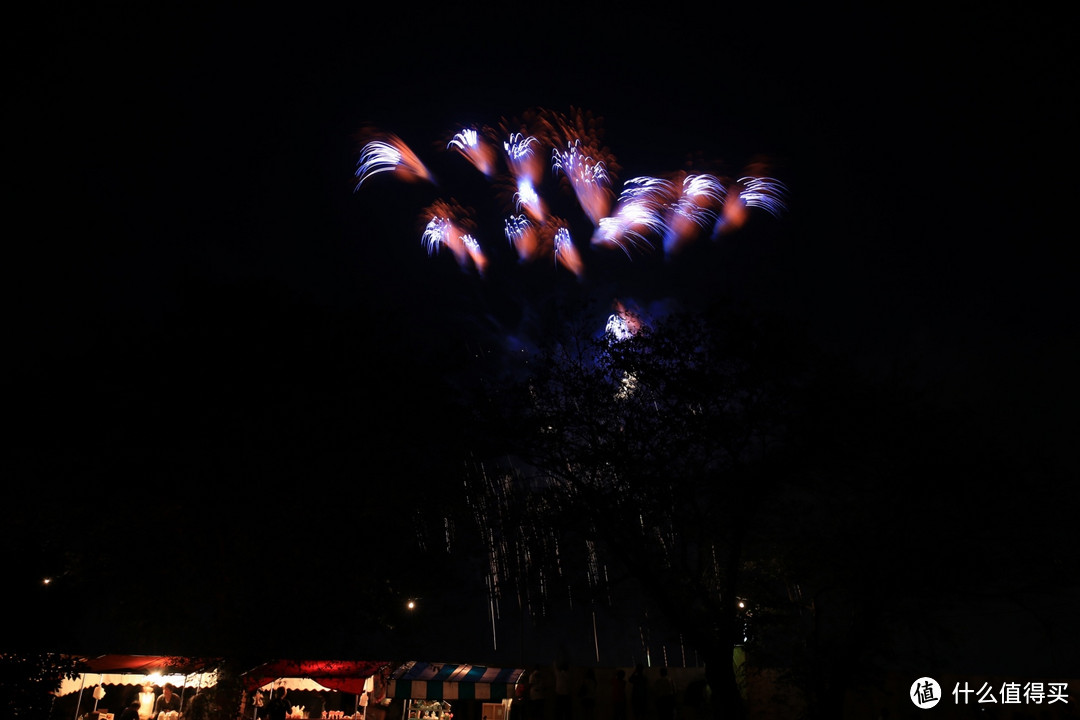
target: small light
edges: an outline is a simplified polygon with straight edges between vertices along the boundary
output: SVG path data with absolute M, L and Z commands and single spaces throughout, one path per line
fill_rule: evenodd
M 43 580 L 43 585 L 47 585 L 51 584 L 52 580 L 52 578 L 46 577 Z
M 745 608 L 745 603 L 741 601 L 737 604 L 741 608 Z
M 409 600 L 407 603 L 407 608 L 411 610 L 415 608 L 416 604 L 414 600 Z

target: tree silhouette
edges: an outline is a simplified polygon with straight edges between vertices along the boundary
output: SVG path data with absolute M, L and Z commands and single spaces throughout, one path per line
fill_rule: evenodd
M 53 693 L 59 689 L 64 678 L 76 677 L 78 673 L 78 658 L 56 653 L 39 653 L 12 652 L 0 654 L 0 709 L 6 718 L 34 720 L 49 717 L 55 698 Z
M 591 607 L 619 605 L 612 594 L 639 593 L 646 604 L 691 642 L 703 659 L 724 717 L 737 717 L 743 712 L 732 661 L 733 648 L 747 641 L 747 610 L 781 601 L 772 550 L 758 530 L 759 520 L 788 473 L 787 440 L 790 409 L 787 398 L 792 375 L 766 321 L 719 306 L 705 314 L 677 313 L 655 323 L 621 310 L 603 334 L 588 333 L 580 324 L 528 360 L 518 377 L 491 397 L 488 437 L 499 441 L 485 458 L 501 453 L 510 460 L 478 462 L 470 483 L 476 514 L 488 540 L 493 591 L 518 593 L 534 616 L 567 595 L 582 599 Z

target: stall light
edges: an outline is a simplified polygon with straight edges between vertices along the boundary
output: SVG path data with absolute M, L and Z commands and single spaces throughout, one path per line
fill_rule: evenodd
M 140 720 L 150 720 L 153 716 L 154 705 L 156 697 L 151 684 L 147 682 L 139 696 L 139 700 L 140 706 L 138 712 Z

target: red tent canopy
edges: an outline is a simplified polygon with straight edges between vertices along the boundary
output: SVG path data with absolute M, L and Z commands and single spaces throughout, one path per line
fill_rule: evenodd
M 156 672 L 163 674 L 190 674 L 202 670 L 209 664 L 208 660 L 173 656 L 129 655 L 104 655 L 92 658 L 85 658 L 82 662 L 84 672 L 104 674 L 148 674 Z
M 253 690 L 281 678 L 310 678 L 323 687 L 359 695 L 363 692 L 365 680 L 391 664 L 385 661 L 324 660 L 279 660 L 266 663 L 244 673 L 243 680 L 246 689 Z

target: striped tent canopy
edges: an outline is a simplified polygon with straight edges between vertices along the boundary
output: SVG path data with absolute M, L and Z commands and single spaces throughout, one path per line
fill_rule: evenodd
M 112 654 L 80 659 L 79 667 L 80 673 L 73 678 L 65 678 L 56 694 L 61 696 L 97 685 L 153 685 L 159 687 L 168 682 L 178 688 L 211 686 L 217 683 L 216 659 L 209 659 L 154 655 L 124 655 Z
M 391 674 L 388 690 L 388 697 L 402 699 L 450 700 L 471 699 L 499 701 L 514 698 L 516 685 L 525 673 L 525 669 L 490 667 L 466 664 L 444 664 L 411 661 L 401 665 Z

